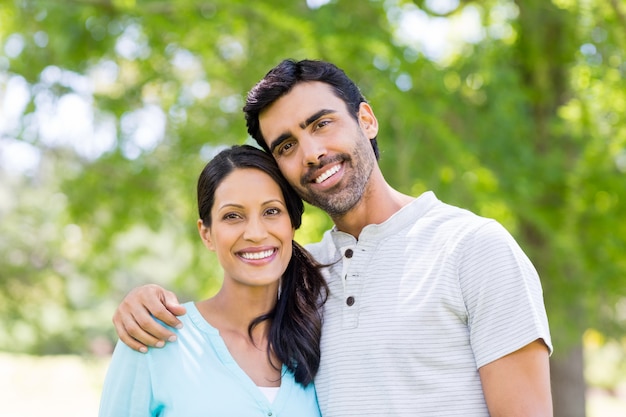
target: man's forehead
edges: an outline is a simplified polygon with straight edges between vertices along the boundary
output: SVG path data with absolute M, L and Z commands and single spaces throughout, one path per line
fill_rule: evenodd
M 301 82 L 297 84 L 288 92 L 282 96 L 270 105 L 259 114 L 259 121 L 262 129 L 271 127 L 267 125 L 268 119 L 272 119 L 272 122 L 283 121 L 287 124 L 295 124 L 299 125 L 306 121 L 306 119 L 323 109 L 332 109 L 338 111 L 346 107 L 343 102 L 334 92 L 332 88 L 329 84 L 317 81 L 312 82 Z

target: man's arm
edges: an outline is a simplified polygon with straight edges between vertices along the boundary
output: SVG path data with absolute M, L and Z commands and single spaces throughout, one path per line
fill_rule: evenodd
M 549 351 L 543 340 L 539 339 L 512 353 L 494 361 L 480 368 L 479 372 L 488 409 L 492 417 L 552 417 L 553 413 L 550 383 L 549 358 Z
M 163 347 L 166 341 L 176 341 L 175 335 L 160 324 L 155 321 L 156 318 L 173 327 L 183 326 L 176 316 L 185 314 L 186 310 L 179 303 L 175 294 L 157 285 L 149 284 L 134 289 L 125 297 L 116 310 L 113 317 L 113 323 L 120 339 L 132 349 L 142 352 L 147 352 L 147 346 Z

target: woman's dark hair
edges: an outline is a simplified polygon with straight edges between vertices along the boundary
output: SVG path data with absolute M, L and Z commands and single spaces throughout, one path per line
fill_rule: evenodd
M 320 270 L 321 266 L 296 242 L 292 240 L 293 252 L 292 257 L 281 280 L 280 296 L 274 309 L 266 314 L 258 317 L 251 322 L 248 330 L 250 336 L 255 326 L 266 320 L 271 320 L 268 338 L 269 343 L 268 354 L 271 363 L 271 352 L 294 373 L 295 380 L 305 386 L 312 381 L 319 367 L 322 318 L 321 308 L 328 294 L 328 288 Z M 210 228 L 212 221 L 211 212 L 215 199 L 216 190 L 226 177 L 238 169 L 256 169 L 269 175 L 277 184 L 281 190 L 292 225 L 296 230 L 300 226 L 304 209 L 303 202 L 282 175 L 272 156 L 258 149 L 248 145 L 232 147 L 222 151 L 205 166 L 198 180 L 197 193 L 199 216 L 205 226 Z
M 367 101 L 360 91 L 358 87 L 341 69 L 330 63 L 317 60 L 306 60 L 298 61 L 287 59 L 281 62 L 267 73 L 264 78 L 255 85 L 249 92 L 243 109 L 245 116 L 248 132 L 262 148 L 269 152 L 269 148 L 265 142 L 260 129 L 259 116 L 261 112 L 292 89 L 298 82 L 306 82 L 317 81 L 329 84 L 337 97 L 344 101 L 350 114 L 357 120 L 360 104 Z M 377 160 L 379 158 L 379 151 L 376 137 L 369 139 Z

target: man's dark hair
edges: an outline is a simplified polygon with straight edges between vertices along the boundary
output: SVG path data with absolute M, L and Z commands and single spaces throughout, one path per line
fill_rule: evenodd
M 269 152 L 269 148 L 264 139 L 260 130 L 259 115 L 262 111 L 291 90 L 297 83 L 304 82 L 319 81 L 330 85 L 335 95 L 345 103 L 349 112 L 356 121 L 360 104 L 367 101 L 355 83 L 341 69 L 330 63 L 317 60 L 305 60 L 297 61 L 290 59 L 285 59 L 267 73 L 264 78 L 255 85 L 249 92 L 243 109 L 245 116 L 248 132 L 265 151 Z M 380 157 L 376 137 L 370 139 L 376 158 Z

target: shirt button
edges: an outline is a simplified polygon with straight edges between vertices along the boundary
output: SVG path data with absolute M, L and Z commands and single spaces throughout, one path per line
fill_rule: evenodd
M 353 296 L 349 296 L 348 298 L 347 296 L 346 303 L 349 307 L 350 306 L 354 305 L 355 301 L 355 298 Z
M 351 249 L 347 249 L 345 252 L 345 257 L 347 258 L 351 258 L 353 255 L 353 250 Z
M 271 411 L 270 412 L 269 411 L 267 415 L 271 417 L 273 414 Z

